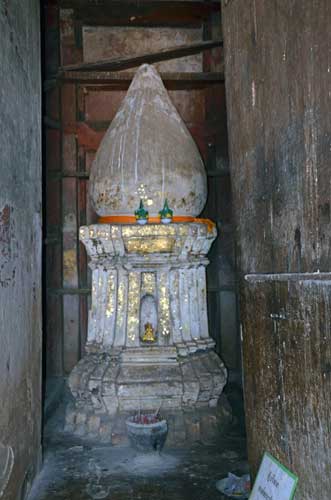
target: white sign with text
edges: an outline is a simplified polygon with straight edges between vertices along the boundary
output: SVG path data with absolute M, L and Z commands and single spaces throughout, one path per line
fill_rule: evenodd
M 298 478 L 279 462 L 268 453 L 265 453 L 251 494 L 248 500 L 292 500 L 297 486 Z

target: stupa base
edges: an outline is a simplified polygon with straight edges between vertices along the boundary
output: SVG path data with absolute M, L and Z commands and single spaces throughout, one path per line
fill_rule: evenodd
M 199 434 L 198 429 L 204 429 L 206 435 L 208 427 L 213 428 L 218 427 L 219 407 L 218 403 L 226 381 L 226 370 L 223 363 L 213 350 L 198 351 L 181 357 L 175 347 L 149 348 L 126 349 L 121 352 L 91 353 L 81 360 L 69 377 L 69 387 L 74 399 L 67 408 L 66 419 L 66 430 L 80 436 L 115 444 L 125 439 L 125 428 L 124 423 L 127 417 L 139 411 L 152 412 L 160 408 L 161 415 L 169 417 L 169 436 L 171 444 L 172 435 L 181 434 L 184 440 L 188 438 L 193 439 L 193 434 Z
M 168 422 L 168 433 L 166 442 L 166 446 L 175 448 L 182 447 L 199 442 L 205 444 L 214 444 L 217 439 L 225 434 L 233 422 L 232 410 L 225 395 L 222 394 L 215 408 L 207 407 L 200 407 L 162 410 L 162 417 Z M 129 441 L 127 433 L 126 420 L 133 412 L 126 411 L 118 412 L 114 415 L 99 415 L 94 412 L 88 412 L 79 410 L 75 404 L 71 404 L 67 407 L 65 432 L 88 442 L 97 441 L 101 443 L 113 446 L 122 446 L 129 445 Z

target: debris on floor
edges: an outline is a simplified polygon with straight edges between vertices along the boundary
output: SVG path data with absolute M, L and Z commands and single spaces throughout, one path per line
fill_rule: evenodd
M 245 500 L 249 498 L 249 495 L 251 490 L 250 475 L 246 474 L 240 477 L 232 473 L 228 473 L 227 477 L 216 482 L 216 486 L 217 490 L 224 494 L 227 498 L 236 499 L 241 499 Z

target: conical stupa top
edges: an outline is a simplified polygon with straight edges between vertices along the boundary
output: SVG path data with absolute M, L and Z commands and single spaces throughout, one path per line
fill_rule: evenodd
M 200 214 L 206 201 L 207 193 L 205 169 L 196 144 L 171 101 L 158 73 L 152 66 L 142 65 L 138 70 L 118 111 L 102 141 L 91 169 L 90 193 L 95 210 L 100 216 L 115 215 L 132 215 L 142 198 L 151 216 L 156 217 L 166 198 L 175 215 L 196 216 Z

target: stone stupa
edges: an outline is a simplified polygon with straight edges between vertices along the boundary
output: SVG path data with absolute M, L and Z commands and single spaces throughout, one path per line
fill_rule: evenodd
M 226 369 L 214 350 L 214 342 L 209 335 L 208 328 L 205 269 L 208 262 L 206 256 L 217 234 L 212 222 L 196 218 L 204 207 L 207 195 L 206 174 L 200 154 L 184 123 L 172 103 L 157 71 L 151 66 L 143 65 L 138 70 L 119 110 L 104 137 L 91 169 L 90 194 L 95 209 L 100 218 L 97 224 L 80 228 L 80 238 L 89 254 L 92 273 L 92 299 L 85 356 L 74 369 L 69 378 L 69 385 L 73 399 L 67 410 L 66 429 L 81 435 L 115 442 L 121 433 L 121 423 L 126 415 L 139 410 L 152 411 L 160 407 L 162 412 L 174 416 L 177 423 L 190 415 L 197 419 L 201 413 L 215 414 L 219 399 L 226 381 Z M 158 215 L 166 200 L 174 215 L 171 224 L 161 224 Z M 140 202 L 150 214 L 145 225 L 137 224 L 134 214 Z M 189 424 L 183 432 L 189 433 Z

